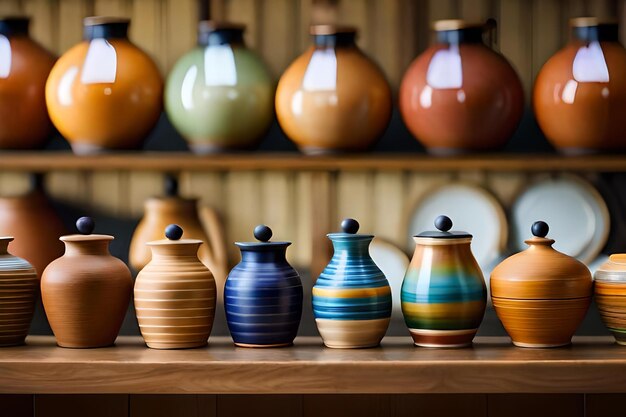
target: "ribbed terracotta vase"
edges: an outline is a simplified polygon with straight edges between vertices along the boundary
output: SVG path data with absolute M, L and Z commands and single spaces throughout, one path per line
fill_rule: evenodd
M 595 300 L 602 320 L 606 326 L 611 332 L 615 338 L 617 343 L 621 345 L 626 345 L 626 254 L 614 254 L 595 272 L 594 293 Z
M 355 219 L 345 219 L 342 223 L 342 232 L 329 234 L 328 238 L 332 241 L 334 252 L 333 257 L 317 280 L 312 292 L 313 313 L 318 330 L 326 346 L 332 348 L 364 348 L 378 346 L 386 333 L 390 321 L 392 305 L 391 289 L 385 276 L 374 262 L 369 253 L 369 246 L 374 236 L 357 233 L 359 225 Z
M 6 17 L 0 19 L 0 149 L 35 149 L 43 147 L 51 133 L 52 128 L 45 102 L 45 86 L 48 75 L 55 61 L 55 57 L 36 42 L 29 37 L 29 19 L 20 17 Z
M 13 241 L 13 237 L 0 237 L 0 346 L 13 346 L 23 344 L 28 333 L 33 316 L 36 302 L 39 294 L 39 281 L 35 269 L 25 260 L 12 255 L 8 251 L 8 244 Z
M 109 235 L 90 234 L 93 230 L 93 221 L 88 218 L 82 218 L 76 223 L 81 234 L 62 236 L 61 240 L 65 243 L 66 249 L 64 255 L 51 263 L 44 271 L 41 281 L 41 294 L 46 315 L 59 346 L 70 348 L 92 348 L 110 346 L 115 342 L 127 310 L 132 292 L 133 283 L 129 269 L 121 260 L 112 256 L 109 252 L 109 244 L 114 238 Z
M 134 289 L 134 304 L 141 333 L 148 347 L 159 349 L 175 349 L 200 347 L 206 345 L 213 325 L 216 306 L 216 285 L 212 273 L 198 258 L 198 250 L 203 241 L 194 239 L 181 239 L 184 230 L 177 225 L 170 225 L 165 230 L 166 239 L 147 243 L 152 252 L 152 260 L 138 273 Z

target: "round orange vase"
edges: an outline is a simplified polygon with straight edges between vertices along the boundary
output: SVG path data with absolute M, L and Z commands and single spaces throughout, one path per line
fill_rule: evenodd
M 341 151 L 362 151 L 370 148 L 384 131 L 390 119 L 392 105 L 390 88 L 381 69 L 355 45 L 355 29 L 319 25 L 311 28 L 315 44 L 291 64 L 279 81 L 276 94 L 276 112 L 279 123 L 286 135 L 305 153 L 314 154 Z
M 534 108 L 539 125 L 550 142 L 563 153 L 576 154 L 610 150 L 626 150 L 626 51 L 618 40 L 619 32 L 617 23 L 603 23 L 594 18 L 579 18 L 571 20 L 572 32 L 572 41 L 548 60 L 539 73 L 535 83 L 533 98 Z
M 95 17 L 85 19 L 84 41 L 72 48 L 60 58 L 52 70 L 46 86 L 46 100 L 51 119 L 59 131 L 70 143 L 75 153 L 80 154 L 98 153 L 104 150 L 131 149 L 139 148 L 145 138 L 157 122 L 162 108 L 162 80 L 158 69 L 153 61 L 147 55 L 128 40 L 127 35 L 129 19 Z
M 34 149 L 43 147 L 51 131 L 51 125 L 45 103 L 45 86 L 48 75 L 55 61 L 55 57 L 28 36 L 28 30 L 29 22 L 28 18 L 16 18 L 0 18 L 0 149 Z
M 523 114 L 524 98 L 521 82 L 514 69 L 504 57 L 487 46 L 483 41 L 484 24 L 468 24 L 455 19 L 435 22 L 436 43 L 416 58 L 405 74 L 401 85 L 399 97 L 401 114 L 409 130 L 432 154 L 452 154 L 470 151 L 485 151 L 501 148 L 513 134 Z

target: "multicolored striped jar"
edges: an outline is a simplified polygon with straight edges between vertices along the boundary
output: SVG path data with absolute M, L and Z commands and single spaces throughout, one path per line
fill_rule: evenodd
M 258 225 L 254 231 L 254 236 L 260 242 L 235 242 L 241 251 L 242 261 L 232 269 L 225 283 L 224 300 L 227 323 L 234 342 L 239 347 L 278 347 L 291 345 L 297 333 L 302 314 L 303 290 L 299 275 L 286 260 L 286 249 L 292 242 L 269 242 L 273 232 L 266 225 Z
M 390 286 L 385 276 L 369 255 L 369 246 L 374 236 L 357 234 L 359 223 L 352 219 L 345 219 L 341 224 L 343 232 L 328 234 L 334 248 L 334 254 L 330 262 L 319 277 L 313 289 L 313 310 L 318 330 L 326 346 L 332 348 L 361 348 L 378 346 L 386 332 L 390 321 L 392 302 Z
M 487 292 L 483 275 L 470 249 L 472 236 L 466 232 L 450 231 L 453 222 L 447 216 L 439 216 L 435 221 L 436 231 L 423 232 L 415 236 L 416 248 L 402 285 L 401 294 L 402 310 L 415 345 L 427 347 L 463 347 L 471 344 L 484 315 L 487 299 Z

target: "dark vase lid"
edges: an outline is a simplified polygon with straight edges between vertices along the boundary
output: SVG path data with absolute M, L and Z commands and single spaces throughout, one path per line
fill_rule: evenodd
M 465 29 L 484 29 L 487 23 L 483 22 L 467 21 L 460 19 L 445 19 L 435 21 L 432 25 L 432 29 L 437 32 L 446 31 L 453 31 Z
M 219 45 L 243 42 L 243 34 L 246 28 L 244 24 L 233 23 L 233 22 L 209 20 L 204 20 L 199 22 L 198 27 L 198 44 L 203 46 L 210 45 Z
M 463 231 L 451 231 L 453 224 L 452 220 L 448 216 L 440 215 L 435 219 L 434 224 L 437 229 L 436 231 L 425 231 L 418 234 L 413 237 L 426 238 L 450 239 L 461 238 L 472 238 L 472 235 L 467 232 Z
M 199 245 L 203 243 L 203 241 L 198 239 L 181 239 L 184 232 L 181 226 L 175 224 L 171 224 L 166 227 L 164 231 L 165 239 L 148 242 L 147 241 L 147 245 L 152 246 L 175 245 Z
M 267 226 L 262 224 L 256 226 L 253 232 L 254 236 L 257 240 L 257 242 L 235 242 L 235 245 L 241 249 L 252 250 L 270 250 L 288 247 L 292 243 L 287 241 L 269 241 L 273 235 L 273 231 Z
M 83 19 L 84 32 L 83 39 L 90 40 L 97 38 L 105 38 L 103 39 L 117 38 L 126 39 L 128 36 L 128 28 L 130 24 L 130 18 L 107 16 L 90 16 Z
M 114 237 L 110 235 L 98 234 L 92 234 L 95 228 L 95 224 L 94 220 L 90 217 L 80 217 L 76 222 L 76 227 L 79 233 L 79 234 L 68 235 L 59 237 L 62 242 L 78 242 L 101 241 L 105 241 L 114 240 Z
M 617 19 L 607 19 L 595 17 L 578 17 L 570 19 L 569 23 L 571 27 L 587 27 L 610 26 L 617 26 L 619 22 Z
M 322 47 L 351 46 L 355 44 L 357 29 L 351 26 L 324 24 L 318 24 L 310 26 L 310 33 L 313 37 L 314 43 L 317 46 Z
M 0 34 L 8 37 L 18 35 L 28 35 L 29 31 L 29 27 L 30 19 L 25 16 L 4 16 L 0 18 Z
M 363 234 L 359 234 L 357 233 L 359 229 L 360 225 L 357 220 L 350 218 L 345 218 L 341 223 L 341 227 L 342 231 L 328 234 L 327 235 L 331 240 L 338 239 L 373 239 L 375 235 Z

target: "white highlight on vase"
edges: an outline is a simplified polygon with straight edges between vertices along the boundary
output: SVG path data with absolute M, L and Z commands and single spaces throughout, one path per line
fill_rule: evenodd
M 562 101 L 567 104 L 573 104 L 575 100 L 576 93 L 578 85 L 578 82 L 574 80 L 568 80 L 563 89 L 561 96 Z
M 574 58 L 572 70 L 574 79 L 579 82 L 609 82 L 609 74 L 606 62 L 600 43 L 597 41 L 593 41 L 587 46 L 580 47 Z
M 57 99 L 60 105 L 65 106 L 69 106 L 73 104 L 72 88 L 75 79 L 80 69 L 76 66 L 72 66 L 64 73 L 60 80 L 58 89 L 57 90 Z
M 433 55 L 429 64 L 426 76 L 426 81 L 428 85 L 435 89 L 454 89 L 461 88 L 463 84 L 462 64 L 459 50 L 457 45 L 450 45 L 449 49 L 440 49 Z
M 12 60 L 11 47 L 9 39 L 5 35 L 0 35 L 0 78 L 7 78 L 10 73 Z
M 332 91 L 336 90 L 337 80 L 337 59 L 334 49 L 321 49 L 314 51 L 312 55 L 304 75 L 302 86 L 304 90 L 311 91 Z
M 237 76 L 234 53 L 232 49 L 229 45 L 210 45 L 205 48 L 204 53 L 204 73 L 206 86 L 235 86 L 237 83 Z
M 116 79 L 117 67 L 117 54 L 115 48 L 105 39 L 98 38 L 91 40 L 87 53 L 83 67 L 80 81 L 84 84 L 109 83 L 114 83 Z
M 181 99 L 182 105 L 185 109 L 189 110 L 195 107 L 193 95 L 194 91 L 194 86 L 197 78 L 198 70 L 197 65 L 194 65 L 189 68 L 184 77 L 181 87 Z

